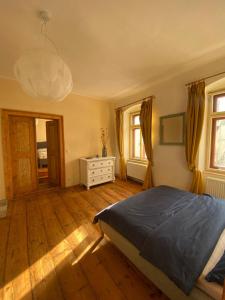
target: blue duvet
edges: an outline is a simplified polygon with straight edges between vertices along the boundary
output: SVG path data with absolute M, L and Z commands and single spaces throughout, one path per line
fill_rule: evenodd
M 107 223 L 126 238 L 139 249 L 140 255 L 160 269 L 181 289 L 187 294 L 189 294 L 207 262 L 221 234 L 225 227 L 225 201 L 219 200 L 207 195 L 198 195 L 170 187 L 166 186 L 161 186 L 138 194 L 115 204 L 105 209 L 96 215 L 94 221 L 96 223 L 100 219 Z

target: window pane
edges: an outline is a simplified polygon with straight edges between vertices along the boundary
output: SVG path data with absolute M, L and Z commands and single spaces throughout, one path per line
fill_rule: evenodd
M 225 168 L 225 119 L 214 119 L 213 122 L 213 139 L 214 143 L 211 144 L 213 144 L 212 155 L 212 166 L 219 168 Z
M 213 102 L 214 100 L 213 111 L 216 112 L 221 112 L 225 111 L 225 95 L 223 94 L 224 95 L 215 96 Z
M 133 153 L 135 158 L 140 158 L 140 149 L 141 133 L 139 127 L 138 129 L 134 129 L 134 146 L 133 144 L 134 153 Z
M 134 116 L 133 117 L 133 125 L 140 125 L 140 115 L 136 115 Z

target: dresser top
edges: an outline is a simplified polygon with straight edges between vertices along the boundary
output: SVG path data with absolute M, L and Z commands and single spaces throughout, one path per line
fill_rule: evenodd
M 80 160 L 88 161 L 92 162 L 93 161 L 98 161 L 111 159 L 115 160 L 116 157 L 112 156 L 108 156 L 106 157 L 100 157 L 86 158 L 80 158 Z

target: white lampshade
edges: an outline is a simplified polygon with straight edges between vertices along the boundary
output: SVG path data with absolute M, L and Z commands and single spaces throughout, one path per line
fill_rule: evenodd
M 22 55 L 18 60 L 15 65 L 14 70 L 15 75 L 17 79 L 20 83 L 25 92 L 34 97 L 40 97 L 49 100 L 61 101 L 72 91 L 73 85 L 72 76 L 70 70 L 63 60 L 54 52 L 47 49 L 35 49 Z

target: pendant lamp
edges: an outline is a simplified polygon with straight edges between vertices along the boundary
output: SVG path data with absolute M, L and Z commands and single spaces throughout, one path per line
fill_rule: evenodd
M 72 91 L 73 85 L 72 77 L 70 69 L 59 55 L 56 47 L 53 41 L 47 36 L 47 24 L 50 20 L 50 15 L 48 11 L 39 11 L 39 17 L 42 23 L 41 30 L 41 40 L 40 47 L 38 48 L 27 51 L 16 61 L 14 68 L 14 73 L 16 78 L 20 83 L 24 91 L 31 96 L 52 101 L 61 101 Z

